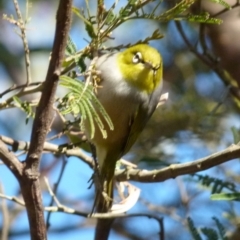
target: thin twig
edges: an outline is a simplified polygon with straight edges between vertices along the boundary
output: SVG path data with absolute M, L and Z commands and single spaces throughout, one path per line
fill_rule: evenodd
M 196 48 L 196 47 L 193 46 L 187 37 L 182 27 L 182 26 L 181 22 L 175 21 L 175 24 L 179 32 L 190 51 L 194 53 L 199 59 L 211 69 L 219 76 L 227 87 L 229 87 L 232 96 L 239 100 L 240 98 L 240 91 L 238 87 L 236 87 L 233 85 L 231 83 L 230 75 L 223 69 L 219 66 L 219 62 L 205 54 L 199 53 Z
M 15 85 L 16 84 L 12 85 L 12 86 L 1 93 L 0 94 L 0 98 L 1 98 L 5 95 L 13 91 L 20 89 L 26 88 L 28 86 L 25 84 L 19 85 Z M 28 91 L 38 88 L 41 84 L 42 86 L 42 82 L 34 82 L 29 84 L 27 89 L 24 90 L 27 91 L 26 94 L 30 94 L 29 93 Z M 36 88 L 33 88 L 34 87 Z
M 8 207 L 4 198 L 3 197 L 1 202 L 2 216 L 2 227 L 1 240 L 8 240 L 8 233 L 10 225 L 9 214 Z M 0 192 L 2 193 L 4 192 L 2 184 L 0 182 Z
M 187 37 L 183 29 L 181 22 L 177 21 L 175 21 L 175 24 L 180 34 L 190 51 L 194 53 L 199 59 L 207 65 L 210 66 L 211 63 L 210 63 L 208 59 L 206 59 L 204 55 L 198 52 L 196 49 L 191 43 Z
M 54 184 L 54 188 L 52 192 L 52 193 L 51 197 L 52 196 L 49 206 L 52 206 L 54 202 L 54 200 L 57 204 L 56 198 L 53 197 L 56 196 L 57 191 L 61 180 L 67 163 L 67 161 L 63 155 L 62 162 L 63 162 L 62 165 L 60 173 L 56 183 Z M 50 226 L 50 222 L 51 212 L 48 212 L 46 220 L 46 225 L 48 230 Z M 49 186 L 48 188 L 50 193 L 50 186 L 48 183 L 47 187 L 48 186 Z M 47 185 L 48 182 L 47 179 L 44 178 Z
M 26 33 L 26 27 L 25 22 L 22 17 L 21 11 L 20 10 L 19 5 L 17 0 L 13 0 L 15 8 L 16 11 L 19 24 L 18 27 L 19 27 L 21 32 L 21 36 L 23 43 L 25 53 L 25 57 L 26 73 L 27 78 L 26 79 L 26 86 L 27 86 L 32 82 L 31 77 L 30 60 L 30 58 L 29 53 L 30 53 L 27 40 Z
M 6 199 L 13 202 L 18 204 L 24 207 L 25 207 L 25 205 L 24 201 L 23 201 L 20 199 L 14 196 L 10 196 L 0 193 L 0 198 Z
M 55 202 L 56 202 L 57 206 L 46 207 L 43 209 L 47 212 L 60 212 L 73 215 L 84 217 L 90 219 L 107 218 L 105 219 L 120 218 L 141 217 L 145 217 L 156 220 L 158 222 L 160 230 L 159 233 L 159 240 L 164 240 L 164 229 L 163 218 L 156 215 L 157 214 L 146 213 L 142 213 L 124 214 L 126 213 L 121 214 L 105 213 L 90 214 L 85 212 L 79 211 L 61 204 L 53 192 L 48 182 L 49 181 L 46 181 L 50 195 L 53 197 Z M 14 202 L 22 206 L 25 206 L 24 202 L 23 202 L 19 199 L 18 198 L 0 194 L 0 198 L 3 198 Z
M 219 16 L 220 15 L 221 15 L 226 12 L 228 12 L 228 11 L 240 6 L 240 4 L 238 0 L 237 0 L 235 4 L 232 6 L 231 5 L 231 9 L 225 8 L 217 13 L 211 16 L 215 18 Z
M 182 216 L 177 213 L 177 210 L 179 210 L 175 207 L 168 207 L 170 206 L 165 207 L 160 205 L 154 205 L 153 203 L 146 201 L 147 200 L 142 198 L 141 197 L 140 202 L 150 210 L 148 211 L 154 212 L 156 214 L 167 215 L 167 216 L 172 218 L 175 221 L 179 222 L 183 224 L 184 221 Z
M 25 88 L 26 84 L 20 86 L 16 86 L 15 89 L 9 89 L 4 92 L 9 92 L 13 91 L 13 90 L 21 88 L 22 90 L 19 91 L 19 92 L 0 103 L 0 109 L 4 109 L 8 107 L 11 107 L 11 103 L 14 101 L 14 97 L 18 97 L 19 98 L 29 94 L 31 94 L 42 91 L 43 85 L 43 83 L 39 83 L 41 84 L 32 84 L 38 86 L 29 86 Z
M 53 200 L 53 202 L 55 202 L 58 207 L 61 207 L 62 206 L 58 200 L 55 194 L 51 188 L 48 180 L 45 176 L 44 179 L 44 180 L 48 190 Z

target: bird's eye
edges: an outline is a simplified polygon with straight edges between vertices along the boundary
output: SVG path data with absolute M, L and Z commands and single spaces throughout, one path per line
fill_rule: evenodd
M 132 62 L 134 63 L 138 63 L 142 62 L 142 54 L 139 52 L 137 52 L 133 57 Z

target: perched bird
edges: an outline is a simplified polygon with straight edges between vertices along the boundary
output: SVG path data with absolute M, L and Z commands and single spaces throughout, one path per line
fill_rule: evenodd
M 107 212 L 111 209 L 113 198 L 113 180 L 116 162 L 125 154 L 128 152 L 145 126 L 147 122 L 155 110 L 161 96 L 162 78 L 162 71 L 163 65 L 160 53 L 154 48 L 146 44 L 139 44 L 128 48 L 121 52 L 106 54 L 98 58 L 95 65 L 95 69 L 99 72 L 100 82 L 96 93 L 97 97 L 113 122 L 114 128 L 113 130 L 106 126 L 107 138 L 103 138 L 102 133 L 96 128 L 95 136 L 91 140 L 96 148 L 96 153 L 99 165 L 100 181 L 101 188 L 97 187 L 96 212 Z M 100 230 L 108 236 L 109 229 L 102 229 L 107 227 L 109 220 L 99 219 L 107 224 L 98 224 L 96 231 Z M 94 239 L 102 240 L 107 239 L 107 236 L 103 236 Z M 86 135 L 90 136 L 88 127 L 86 127 Z

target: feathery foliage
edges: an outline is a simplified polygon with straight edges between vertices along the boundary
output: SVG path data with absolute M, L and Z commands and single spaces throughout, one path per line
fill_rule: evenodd
M 110 129 L 113 130 L 113 125 L 111 120 L 105 110 L 100 103 L 96 97 L 94 93 L 93 88 L 91 85 L 86 86 L 83 82 L 76 79 L 73 79 L 67 76 L 63 75 L 60 79 L 60 85 L 70 90 L 71 91 L 62 98 L 62 102 L 59 106 L 60 110 L 63 115 L 71 114 L 75 117 L 81 116 L 81 120 L 79 120 L 81 129 L 84 130 L 85 126 L 84 125 L 84 120 L 88 119 L 89 125 L 91 131 L 90 138 L 93 138 L 95 131 L 95 122 L 105 139 L 107 135 L 105 128 L 106 123 Z
M 194 240 L 202 240 L 201 233 L 205 236 L 204 239 L 211 240 L 228 240 L 227 236 L 226 235 L 226 231 L 225 229 L 218 219 L 215 217 L 211 218 L 215 221 L 217 229 L 206 227 L 204 227 L 198 230 L 195 225 L 193 221 L 190 217 L 187 218 L 188 226 L 189 230 Z
M 211 177 L 207 175 L 194 174 L 195 177 L 197 177 L 197 182 L 201 185 L 210 189 L 212 194 L 217 193 L 221 193 L 223 189 L 224 189 L 228 190 L 232 192 L 236 192 L 236 187 L 234 183 L 233 182 L 225 181 L 222 180 L 214 177 Z

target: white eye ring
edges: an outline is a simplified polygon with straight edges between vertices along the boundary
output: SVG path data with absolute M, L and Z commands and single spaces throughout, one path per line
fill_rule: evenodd
M 138 63 L 142 62 L 142 54 L 139 52 L 137 52 L 133 57 L 132 62 L 134 63 Z

